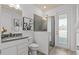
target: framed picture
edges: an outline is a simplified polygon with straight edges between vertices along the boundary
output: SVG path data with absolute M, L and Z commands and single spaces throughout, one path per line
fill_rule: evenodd
M 32 30 L 32 19 L 27 17 L 23 17 L 23 30 Z

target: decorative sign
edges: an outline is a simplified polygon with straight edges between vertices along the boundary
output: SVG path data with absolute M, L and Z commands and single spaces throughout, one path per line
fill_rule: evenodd
M 27 17 L 23 17 L 23 30 L 32 30 L 32 19 Z

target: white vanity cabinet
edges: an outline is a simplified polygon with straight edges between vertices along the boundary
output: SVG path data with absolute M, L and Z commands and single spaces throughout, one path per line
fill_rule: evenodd
M 18 55 L 28 55 L 28 44 L 26 44 L 26 41 L 25 43 L 21 43 L 18 45 L 17 46 L 17 51 Z
M 9 47 L 1 50 L 1 55 L 17 55 L 17 50 L 16 46 L 11 46 L 13 47 Z
M 12 41 L 10 42 L 2 43 L 1 55 L 28 55 L 28 38 L 24 38 L 24 39 Z

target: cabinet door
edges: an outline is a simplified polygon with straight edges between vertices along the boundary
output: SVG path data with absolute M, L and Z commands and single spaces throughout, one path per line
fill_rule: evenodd
M 27 43 L 22 43 L 17 46 L 18 50 L 18 55 L 26 55 L 24 54 L 28 55 L 28 47 Z
M 3 49 L 2 50 L 1 54 L 4 55 L 17 55 L 17 49 L 14 45 L 14 47 L 10 47 Z

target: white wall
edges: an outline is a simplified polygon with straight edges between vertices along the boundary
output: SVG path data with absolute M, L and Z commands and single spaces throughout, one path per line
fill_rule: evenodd
M 79 42 L 79 5 L 77 5 L 77 16 L 76 27 L 76 45 L 77 51 L 76 49 L 78 56 L 79 54 L 79 48 L 78 50 Z
M 48 40 L 51 41 L 51 16 L 48 17 L 47 26 L 47 32 L 49 32 L 50 39 Z
M 47 31 L 50 32 L 51 32 L 51 16 L 48 17 L 47 26 Z
M 48 54 L 49 40 L 49 32 L 35 32 L 35 40 L 38 45 L 39 43 L 39 51 L 45 54 Z
M 72 50 L 76 50 L 76 30 L 75 26 L 76 22 L 76 5 L 74 5 L 72 6 L 72 10 L 71 14 L 72 12 L 71 17 L 71 48 Z
M 22 10 L 23 16 L 24 17 L 26 17 L 33 18 L 33 14 L 34 10 L 35 7 L 31 4 L 21 4 L 20 6 Z
M 64 5 L 59 7 L 58 7 L 47 12 L 45 13 L 49 15 L 47 16 L 56 16 L 59 12 L 61 14 L 63 12 L 67 13 L 68 17 L 68 48 L 74 51 L 75 51 L 75 43 L 76 39 L 75 32 L 75 25 L 74 27 L 76 19 L 75 16 L 76 18 L 76 6 L 74 5 Z M 57 45 L 57 42 L 56 43 Z
M 43 14 L 43 13 L 40 9 L 36 7 L 32 4 L 20 4 L 21 9 L 22 9 L 23 14 L 23 18 L 25 16 L 26 17 L 33 18 L 33 14 L 38 14 L 36 15 L 42 16 Z
M 76 26 L 77 28 L 76 32 L 77 38 L 76 42 L 78 42 L 75 44 L 79 46 L 79 36 L 78 38 L 79 34 L 79 5 L 77 5 L 77 19 L 76 24 L 77 22 Z

